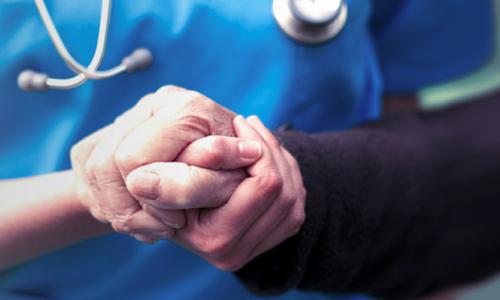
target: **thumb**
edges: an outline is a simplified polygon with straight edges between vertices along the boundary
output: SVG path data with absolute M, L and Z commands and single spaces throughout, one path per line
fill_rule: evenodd
M 193 142 L 184 149 L 177 159 L 177 161 L 203 168 L 218 170 L 216 169 L 232 170 L 249 166 L 256 162 L 262 155 L 262 148 L 259 142 L 247 139 L 233 137 L 219 136 L 214 135 L 201 138 Z
M 246 174 L 243 170 L 219 171 L 200 168 L 177 162 L 172 162 L 168 163 L 154 163 L 139 168 L 131 172 L 128 176 L 126 182 L 127 188 L 132 195 L 139 201 L 155 208 L 164 209 L 184 209 L 217 207 L 223 205 L 230 197 L 235 189 L 246 176 Z

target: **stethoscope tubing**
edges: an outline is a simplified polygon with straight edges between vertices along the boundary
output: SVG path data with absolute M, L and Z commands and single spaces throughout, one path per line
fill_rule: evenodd
M 133 53 L 126 57 L 115 67 L 105 70 L 98 70 L 102 62 L 106 48 L 110 20 L 112 0 L 102 0 L 97 43 L 91 61 L 87 67 L 80 64 L 71 54 L 66 47 L 57 29 L 43 0 L 34 0 L 42 21 L 57 52 L 69 68 L 76 74 L 71 78 L 52 78 L 45 74 L 29 70 L 22 71 L 18 77 L 18 86 L 25 91 L 40 91 L 48 89 L 71 89 L 81 85 L 90 79 L 97 80 L 109 78 L 120 74 L 126 71 L 130 73 L 147 68 L 152 62 L 153 58 L 149 50 L 142 48 L 136 49 Z M 278 24 L 289 37 L 299 42 L 307 44 L 318 44 L 333 39 L 343 28 L 347 19 L 347 6 L 344 0 L 334 3 L 327 3 L 332 5 L 332 18 L 326 22 L 316 23 L 297 16 L 297 11 L 294 15 L 291 7 L 295 0 L 273 0 L 273 13 Z

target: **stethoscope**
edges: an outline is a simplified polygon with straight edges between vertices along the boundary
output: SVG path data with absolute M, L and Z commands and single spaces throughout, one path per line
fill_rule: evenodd
M 90 79 L 97 80 L 109 78 L 125 72 L 130 73 L 148 68 L 154 59 L 151 53 L 147 48 L 139 48 L 123 59 L 119 65 L 107 70 L 98 70 L 104 55 L 107 39 L 111 6 L 111 0 L 102 0 L 101 12 L 97 44 L 91 61 L 86 68 L 74 59 L 65 46 L 55 26 L 43 0 L 35 0 L 36 6 L 46 29 L 58 53 L 70 69 L 76 74 L 71 78 L 52 78 L 46 74 L 30 70 L 23 70 L 18 77 L 18 86 L 25 91 L 42 91 L 50 89 L 71 89 L 81 85 Z M 347 20 L 347 6 L 344 0 L 273 0 L 273 14 L 277 23 L 285 34 L 297 42 L 307 44 L 320 44 L 335 38 L 343 29 Z

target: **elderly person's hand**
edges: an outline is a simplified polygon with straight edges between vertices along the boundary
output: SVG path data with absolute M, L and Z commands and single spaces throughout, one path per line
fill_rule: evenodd
M 263 145 L 262 157 L 253 165 L 247 169 L 249 175 L 236 189 L 226 202 L 224 198 L 227 191 L 207 186 L 197 192 L 203 194 L 183 197 L 171 192 L 184 182 L 189 182 L 189 165 L 196 165 L 208 168 L 218 168 L 222 161 L 238 160 L 237 151 L 230 151 L 231 147 L 205 147 L 212 149 L 212 156 L 221 159 L 209 160 L 200 159 L 197 153 L 202 153 L 205 144 L 214 144 L 215 137 L 206 138 L 205 142 L 193 143 L 183 151 L 177 161 L 188 163 L 155 163 L 138 168 L 128 175 L 127 187 L 139 201 L 153 207 L 168 209 L 187 209 L 187 222 L 185 227 L 178 229 L 172 239 L 181 245 L 196 253 L 220 269 L 233 271 L 240 268 L 256 256 L 272 248 L 291 236 L 298 232 L 305 218 L 305 192 L 299 167 L 296 161 L 281 145 L 256 117 L 251 117 L 247 120 L 239 116 L 234 119 L 234 128 L 240 138 L 251 139 Z M 185 186 L 184 190 L 189 191 L 191 186 Z M 175 170 L 178 177 L 171 177 Z M 231 167 L 226 162 L 224 167 Z M 220 197 L 212 197 L 218 193 Z
M 149 207 L 147 204 L 136 201 L 126 188 L 125 179 L 131 171 L 141 166 L 157 162 L 167 162 L 174 161 L 185 147 L 199 139 L 209 135 L 234 136 L 232 121 L 235 115 L 199 93 L 172 86 L 167 86 L 143 98 L 131 109 L 118 118 L 113 124 L 99 131 L 80 142 L 72 148 L 71 155 L 72 163 L 77 179 L 77 186 L 79 197 L 95 218 L 102 222 L 109 223 L 115 231 L 132 235 L 141 241 L 152 242 L 158 239 L 171 238 L 174 228 L 181 228 L 185 223 L 185 214 L 183 210 L 168 210 Z M 172 180 L 172 190 L 167 192 L 174 200 L 183 201 L 188 197 L 193 201 L 201 197 L 214 203 L 223 203 L 246 175 L 240 168 L 254 162 L 260 156 L 260 146 L 254 142 L 245 142 L 240 139 L 221 138 L 211 140 L 223 148 L 226 142 L 234 146 L 225 147 L 242 150 L 230 161 L 218 161 L 219 167 L 227 167 L 233 171 L 210 170 L 194 167 L 184 168 L 184 164 L 173 164 L 169 174 L 164 174 L 164 180 Z M 197 153 L 195 160 L 215 163 L 211 150 Z M 151 185 L 155 179 L 150 176 L 144 183 Z M 198 148 L 202 149 L 209 146 L 206 139 Z M 210 187 L 216 189 L 217 193 L 206 193 Z

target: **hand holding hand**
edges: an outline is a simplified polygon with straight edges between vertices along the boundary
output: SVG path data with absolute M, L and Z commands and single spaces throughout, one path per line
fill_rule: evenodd
M 140 240 L 148 242 L 172 236 L 173 231 L 171 227 L 182 227 L 185 222 L 184 210 L 154 210 L 155 215 L 163 218 L 157 218 L 145 210 L 153 211 L 140 203 L 130 194 L 125 185 L 125 179 L 131 171 L 141 166 L 155 163 L 174 161 L 186 146 L 199 139 L 210 135 L 233 136 L 232 121 L 234 114 L 199 93 L 171 86 L 160 88 L 156 93 L 145 96 L 131 109 L 122 115 L 111 125 L 99 131 L 80 142 L 72 148 L 71 159 L 77 179 L 77 186 L 79 197 L 95 218 L 103 222 L 110 223 L 115 231 L 132 235 Z M 241 180 L 243 176 L 241 172 L 228 172 L 223 175 L 230 182 Z M 192 175 L 197 173 L 208 178 L 217 178 L 208 174 L 213 171 L 190 168 Z M 189 180 L 200 181 L 198 176 L 188 176 L 185 185 L 190 186 Z M 178 165 L 176 171 L 181 171 L 182 167 Z M 225 187 L 230 190 L 231 185 Z M 165 224 L 162 220 L 169 220 Z
M 127 182 L 127 187 L 136 198 L 152 207 L 184 210 L 187 209 L 187 225 L 177 230 L 172 237 L 174 241 L 196 253 L 220 269 L 233 271 L 240 268 L 256 256 L 272 248 L 291 236 L 298 232 L 305 218 L 305 193 L 299 168 L 296 161 L 255 116 L 246 120 L 240 116 L 234 119 L 234 127 L 239 137 L 258 142 L 262 146 L 262 157 L 246 170 L 251 177 L 246 177 L 231 195 L 227 195 L 227 190 L 220 189 L 221 185 L 207 186 L 199 189 L 203 194 L 189 194 L 185 197 L 175 197 L 171 195 L 172 185 L 180 187 L 189 175 L 183 175 L 177 178 L 181 182 L 175 183 L 176 178 L 165 179 L 169 169 L 179 168 L 178 174 L 190 174 L 188 165 L 176 163 L 165 163 L 145 165 L 130 173 Z M 178 159 L 190 165 L 197 164 L 206 168 L 221 169 L 230 169 L 241 165 L 234 165 L 239 155 L 231 141 L 218 137 L 210 137 L 198 144 L 192 143 Z M 159 175 L 162 180 L 156 181 L 154 201 L 150 199 L 142 192 L 151 188 L 144 176 L 151 173 Z M 207 147 L 217 159 L 202 161 L 193 153 L 201 153 L 198 148 L 205 144 L 220 144 L 216 147 Z M 232 182 L 224 178 L 219 178 L 224 182 Z M 186 186 L 186 192 L 191 189 Z M 230 197 L 226 202 L 225 197 Z

